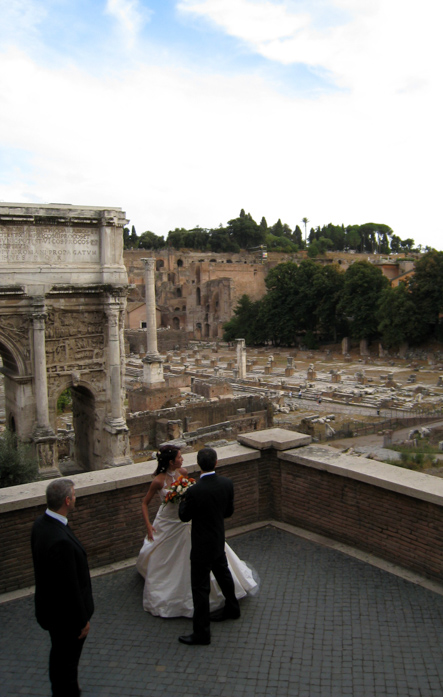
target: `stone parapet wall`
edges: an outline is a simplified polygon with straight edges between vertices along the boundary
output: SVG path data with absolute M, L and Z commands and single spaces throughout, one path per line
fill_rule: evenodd
M 311 445 L 306 447 L 277 454 L 280 462 L 279 485 L 282 492 L 276 516 L 278 520 L 318 533 L 368 552 L 420 574 L 443 582 L 443 482 L 438 478 L 386 464 L 351 456 L 343 456 L 332 447 Z
M 233 479 L 236 495 L 234 516 L 225 522 L 228 529 L 275 520 L 299 527 L 367 552 L 439 582 L 443 582 L 443 482 L 437 478 L 372 461 L 344 455 L 329 447 L 306 445 L 306 436 L 276 428 L 240 436 L 245 445 L 235 444 L 218 449 L 220 474 Z M 155 462 L 74 475 L 78 502 L 70 524 L 86 548 L 92 569 L 137 556 L 145 533 L 141 512 L 141 501 L 151 480 Z M 33 577 L 29 538 L 33 520 L 44 511 L 46 481 L 0 490 L 0 593 L 32 585 Z M 184 455 L 185 465 L 191 474 L 197 474 L 196 453 Z M 153 502 L 150 511 L 153 517 L 159 503 Z
M 75 483 L 77 498 L 76 510 L 70 517 L 70 525 L 86 549 L 91 568 L 96 568 L 137 556 L 146 533 L 141 510 L 141 502 L 151 482 L 156 463 L 148 462 L 112 469 L 75 475 L 71 478 Z M 34 520 L 45 511 L 45 491 L 48 483 L 44 481 L 0 490 L 0 594 L 28 586 L 34 582 L 30 544 L 30 535 Z M 228 476 L 233 480 L 236 491 L 236 510 L 233 518 L 227 521 L 227 528 L 247 525 L 263 518 L 266 512 L 260 509 L 258 493 L 260 453 L 239 445 L 223 448 L 224 453 L 220 460 L 219 474 Z M 184 454 L 184 465 L 192 476 L 198 477 L 198 468 L 196 464 L 196 453 Z M 159 506 L 157 496 L 149 508 L 152 521 Z

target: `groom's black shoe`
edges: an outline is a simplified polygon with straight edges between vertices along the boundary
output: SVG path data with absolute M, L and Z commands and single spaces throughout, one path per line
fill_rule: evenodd
M 189 634 L 191 635 L 180 636 L 178 640 L 181 643 L 192 646 L 193 645 L 209 645 L 211 642 L 210 636 L 206 637 L 199 637 L 193 634 Z
M 210 616 L 210 622 L 219 622 L 232 619 L 233 620 L 239 619 L 241 615 L 240 610 L 234 611 L 236 610 L 227 610 L 226 608 L 222 608 L 211 613 Z

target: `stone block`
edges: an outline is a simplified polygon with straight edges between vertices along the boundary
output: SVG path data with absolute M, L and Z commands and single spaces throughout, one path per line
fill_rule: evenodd
M 263 450 L 271 448 L 281 451 L 303 446 L 310 444 L 312 440 L 311 437 L 304 434 L 294 432 L 279 428 L 273 428 L 262 431 L 242 434 L 237 437 L 238 441 L 244 445 L 259 450 Z

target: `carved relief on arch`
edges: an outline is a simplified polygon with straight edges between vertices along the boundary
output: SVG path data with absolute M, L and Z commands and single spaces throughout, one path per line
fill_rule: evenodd
M 2 330 L 6 330 L 13 335 L 21 335 L 21 339 L 24 337 L 29 335 L 29 329 L 31 321 L 30 315 L 24 314 L 2 314 L 0 319 Z
M 61 310 L 52 308 L 48 310 L 48 316 L 45 327 L 45 343 L 48 374 L 77 370 L 87 370 L 90 365 L 94 364 L 96 368 L 103 369 L 105 360 L 105 339 L 106 317 L 103 310 Z
M 64 309 L 48 308 L 45 329 L 46 339 L 57 339 L 69 337 L 85 336 L 103 334 L 106 320 L 105 314 L 103 310 L 89 310 L 86 308 L 69 308 Z

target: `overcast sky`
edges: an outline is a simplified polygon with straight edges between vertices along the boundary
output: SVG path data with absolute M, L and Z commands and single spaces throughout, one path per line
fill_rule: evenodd
M 401 237 L 442 250 L 442 92 L 441 88 L 443 3 L 439 0 L 228 0 L 0 0 L 0 200 L 10 202 L 64 203 L 122 207 L 140 235 L 145 229 L 164 235 L 176 227 L 215 227 L 238 215 L 242 207 L 259 222 L 264 215 L 271 226 L 279 218 L 293 228 L 306 216 L 310 225 L 385 223 Z

